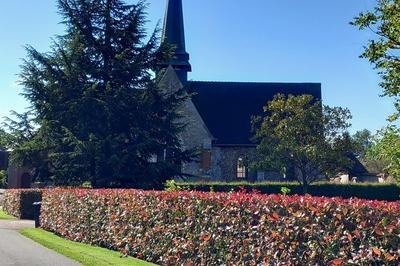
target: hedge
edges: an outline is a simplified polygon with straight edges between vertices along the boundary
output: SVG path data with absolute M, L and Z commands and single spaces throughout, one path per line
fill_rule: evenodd
M 376 200 L 395 201 L 400 200 L 400 187 L 395 184 L 358 183 L 352 184 L 319 183 L 317 183 L 310 186 L 307 193 L 314 196 L 336 197 L 349 198 L 355 197 L 361 199 Z M 214 183 L 178 183 L 177 185 L 186 190 L 191 190 L 207 192 L 213 191 L 218 192 L 227 192 L 244 190 L 251 191 L 256 190 L 264 194 L 277 194 L 281 193 L 281 187 L 288 187 L 291 191 L 288 195 L 299 195 L 303 194 L 303 188 L 299 183 L 277 182 L 256 183 L 240 182 L 230 183 L 216 182 Z
M 74 241 L 79 241 L 121 251 L 122 253 L 162 265 L 355 265 L 398 265 L 400 258 L 400 202 L 369 201 L 356 199 L 346 200 L 338 198 L 322 198 L 306 196 L 291 196 L 236 193 L 172 192 L 157 192 L 130 190 L 45 190 L 43 197 L 41 223 L 43 228 Z
M 41 201 L 42 197 L 42 191 L 38 190 L 28 189 L 24 190 L 10 189 L 5 191 L 3 199 L 3 210 L 8 214 L 20 219 L 34 219 L 33 210 L 33 203 L 36 202 Z

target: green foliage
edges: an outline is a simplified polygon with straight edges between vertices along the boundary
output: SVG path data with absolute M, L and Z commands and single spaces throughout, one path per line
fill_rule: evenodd
M 0 170 L 0 189 L 3 189 L 7 187 L 7 172 L 3 170 Z
M 390 175 L 396 178 L 400 183 L 400 130 L 394 126 L 389 126 L 379 132 L 375 139 L 373 144 L 366 157 L 373 160 L 377 160 L 385 162 L 384 170 Z
M 66 34 L 57 38 L 54 42 L 51 51 L 47 53 L 40 53 L 32 47 L 27 47 L 28 56 L 22 67 L 21 83 L 24 87 L 24 95 L 31 105 L 37 127 L 32 138 L 15 148 L 13 157 L 20 163 L 33 168 L 37 171 L 38 181 L 51 181 L 56 185 L 79 186 L 83 183 L 89 181 L 93 187 L 117 187 L 162 188 L 167 179 L 180 174 L 180 164 L 192 158 L 192 151 L 182 151 L 178 136 L 185 126 L 178 122 L 180 117 L 178 110 L 188 96 L 182 90 L 172 93 L 168 93 L 158 86 L 158 79 L 152 78 L 160 63 L 168 57 L 170 48 L 159 45 L 158 28 L 150 36 L 146 36 L 146 2 L 140 1 L 136 4 L 127 4 L 120 0 L 58 0 L 59 11 L 67 28 Z M 155 155 L 166 154 L 165 158 L 160 156 L 158 162 L 154 163 L 149 160 Z
M 189 190 L 187 189 L 189 188 L 182 184 L 178 184 L 175 180 L 167 180 L 165 184 L 164 190 L 167 191 L 171 192 L 178 191 L 182 191 Z M 212 187 L 211 190 L 212 192 Z
M 400 197 L 400 187 L 394 184 L 361 183 L 342 184 L 318 182 L 313 184 L 308 187 L 308 194 L 313 196 L 328 197 L 356 198 L 372 200 L 399 201 Z M 179 186 L 185 186 L 186 190 L 190 190 L 208 192 L 238 192 L 243 189 L 250 192 L 254 190 L 264 194 L 278 194 L 282 193 L 282 187 L 290 189 L 287 193 L 289 195 L 299 195 L 303 194 L 303 190 L 302 186 L 295 182 L 288 183 L 286 182 L 266 182 L 260 183 L 238 182 L 229 183 L 221 182 L 213 182 L 211 183 L 178 183 Z
M 87 188 L 88 189 L 92 188 L 91 183 L 87 181 L 82 184 L 82 188 Z
M 316 100 L 310 95 L 295 96 L 291 95 L 287 97 L 283 95 L 278 95 L 264 107 L 265 113 L 263 117 L 256 118 L 253 122 L 256 134 L 254 139 L 260 142 L 257 148 L 257 158 L 253 168 L 262 169 L 271 169 L 286 172 L 289 168 L 294 167 L 296 171 L 299 171 L 299 180 L 306 192 L 309 184 L 320 178 L 321 174 L 326 176 L 330 176 L 351 166 L 348 156 L 351 151 L 351 140 L 346 130 L 349 127 L 348 120 L 351 116 L 348 110 L 339 107 L 333 108 L 326 106 L 323 107 L 320 102 Z
M 286 187 L 281 187 L 281 189 L 280 190 L 283 195 L 287 195 L 290 194 L 291 190 L 290 188 Z
M 21 114 L 11 110 L 11 117 L 6 117 L 3 123 L 3 129 L 0 134 L 1 139 L 0 142 L 4 148 L 11 150 L 17 149 L 27 142 L 34 138 L 36 131 L 35 119 L 33 113 L 30 111 Z
M 395 106 L 398 112 L 389 118 L 392 120 L 398 119 L 400 114 L 400 103 L 399 99 L 400 91 L 400 58 L 399 54 L 400 48 L 400 2 L 397 0 L 378 0 L 376 6 L 373 10 L 361 13 L 355 18 L 351 24 L 355 25 L 361 30 L 369 30 L 376 34 L 377 37 L 369 41 L 363 54 L 362 57 L 368 59 L 375 67 L 379 72 L 383 80 L 381 84 L 384 90 L 384 95 L 396 98 L 395 99 Z
M 366 129 L 359 131 L 357 131 L 351 138 L 353 146 L 353 153 L 359 158 L 365 158 L 366 155 L 368 151 L 371 147 L 372 146 L 373 138 L 374 137 L 370 131 Z
M 165 191 L 171 191 L 169 192 L 176 191 L 181 191 L 182 189 L 182 187 L 178 185 L 177 184 L 175 180 L 167 180 L 165 184 Z
M 372 148 L 373 150 L 375 140 L 377 136 L 372 134 L 369 130 L 365 129 L 364 130 L 358 131 L 351 137 L 352 145 L 352 149 L 354 154 L 367 170 L 370 173 L 374 173 L 378 174 L 387 173 L 386 168 L 388 164 L 387 160 L 380 159 L 375 156 L 371 156 Z
M 5 150 L 8 148 L 10 142 L 9 138 L 10 136 L 4 129 L 0 128 L 0 149 Z
M 33 203 L 42 201 L 42 191 L 40 190 L 29 189 L 21 190 L 15 190 L 6 190 L 4 194 L 3 203 L 3 208 L 6 213 L 15 217 L 19 219 L 33 219 L 34 217 Z
M 73 240 L 114 249 L 137 258 L 163 265 L 334 265 L 390 265 L 397 266 L 399 261 L 400 229 L 398 225 L 399 202 L 382 202 L 353 199 L 349 200 L 293 196 L 234 193 L 167 192 L 155 191 L 116 190 L 45 190 L 43 197 L 41 224 L 44 229 Z
M 360 161 L 367 170 L 369 173 L 380 174 L 388 174 L 386 169 L 388 165 L 388 162 L 384 160 L 380 159 L 373 158 L 373 156 L 368 156 L 368 153 L 370 153 L 370 151 L 367 152 L 366 157 L 358 159 L 360 160 Z

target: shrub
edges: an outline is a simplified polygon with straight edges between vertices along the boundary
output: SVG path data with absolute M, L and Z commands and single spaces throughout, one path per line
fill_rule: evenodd
M 399 250 L 400 240 L 400 202 L 380 202 L 376 201 L 333 199 L 304 196 L 291 196 L 236 193 L 163 192 L 128 190 L 45 190 L 43 197 L 41 223 L 44 229 L 54 232 L 69 239 L 97 245 L 121 251 L 125 254 L 163 265 L 330 265 L 354 264 L 359 265 L 396 265 L 400 258 Z
M 23 190 L 14 189 L 10 190 L 6 190 L 4 194 L 3 203 L 3 208 L 5 212 L 11 215 L 20 219 L 34 219 L 33 210 L 33 203 L 36 202 L 41 201 L 42 197 L 42 191 L 29 189 Z
M 358 183 L 348 184 L 322 183 L 316 183 L 308 187 L 308 194 L 315 196 L 336 197 L 349 198 L 356 197 L 361 199 L 376 200 L 395 201 L 400 200 L 400 187 L 395 184 Z M 299 195 L 303 194 L 303 188 L 299 183 L 275 182 L 256 183 L 240 182 L 233 183 L 219 182 L 212 183 L 177 183 L 178 186 L 184 186 L 186 190 L 191 190 L 207 192 L 215 191 L 216 192 L 224 192 L 239 191 L 243 189 L 250 191 L 256 190 L 263 194 L 278 194 L 282 192 L 280 188 L 284 187 L 290 189 L 289 195 Z
M 284 195 L 288 195 L 291 191 L 289 188 L 285 187 L 281 187 L 281 193 Z
M 180 191 L 183 189 L 178 185 L 177 184 L 175 180 L 167 180 L 165 184 L 164 190 L 165 189 L 167 191 L 173 192 L 174 191 Z

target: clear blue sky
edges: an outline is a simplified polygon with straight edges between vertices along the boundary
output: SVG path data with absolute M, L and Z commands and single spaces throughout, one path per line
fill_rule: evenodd
M 310 0 L 251 0 L 247 1 L 227 0 L 184 0 L 187 50 L 191 55 L 193 70 L 189 78 L 195 80 L 291 82 L 322 82 L 323 100 L 326 105 L 349 107 L 354 117 L 352 131 L 365 128 L 376 130 L 387 124 L 386 118 L 394 110 L 390 100 L 380 98 L 379 77 L 366 60 L 358 58 L 367 40 L 373 36 L 370 32 L 361 32 L 348 24 L 359 12 L 373 7 L 375 0 L 338 0 L 332 1 Z M 12 0 L 14 1 L 0 1 L 0 117 L 8 115 L 11 109 L 22 112 L 27 105 L 20 93 L 22 89 L 17 86 L 19 66 L 25 56 L 24 45 L 29 44 L 41 51 L 48 51 L 51 39 L 54 35 L 63 33 L 64 26 L 59 24 L 60 20 L 56 7 L 56 0 Z M 149 31 L 162 19 L 165 6 L 165 0 L 149 0 Z

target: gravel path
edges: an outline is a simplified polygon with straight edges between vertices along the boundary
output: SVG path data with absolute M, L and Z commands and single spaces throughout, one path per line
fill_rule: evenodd
M 69 259 L 51 250 L 46 248 L 19 234 L 18 229 L 31 228 L 35 225 L 32 221 L 10 221 L 0 220 L 0 266 L 6 266 L 10 265 L 21 266 L 76 266 L 80 264 Z

